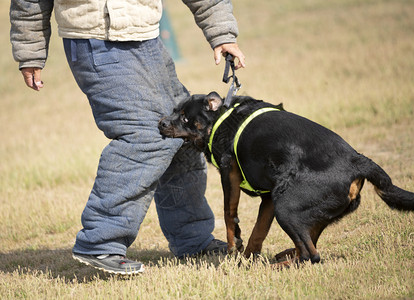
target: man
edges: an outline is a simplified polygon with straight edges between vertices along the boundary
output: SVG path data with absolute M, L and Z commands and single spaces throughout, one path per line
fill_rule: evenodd
M 27 86 L 37 91 L 43 88 L 41 73 L 47 58 L 50 33 L 50 17 L 54 8 L 59 34 L 63 39 L 67 60 L 76 81 L 88 98 L 97 125 L 111 141 L 102 153 L 94 185 L 82 216 L 83 229 L 78 233 L 73 250 L 73 257 L 81 262 L 111 273 L 124 274 L 143 272 L 143 264 L 125 258 L 126 250 L 134 241 L 152 199 L 154 197 L 161 228 L 169 243 L 170 250 L 178 257 L 210 252 L 224 252 L 227 244 L 216 239 L 211 235 L 214 228 L 214 216 L 204 196 L 206 181 L 206 163 L 200 154 L 182 145 L 182 139 L 163 139 L 157 128 L 157 123 L 162 116 L 170 114 L 175 105 L 188 96 L 188 92 L 177 78 L 174 63 L 158 37 L 162 6 L 161 0 L 85 0 L 79 1 L 61 0 L 57 1 L 47 0 L 12 0 L 10 13 L 13 53 Z M 238 31 L 230 0 L 184 0 L 213 50 L 215 62 L 219 65 L 222 55 L 229 53 L 238 58 L 237 68 L 245 66 L 245 59 L 236 42 Z

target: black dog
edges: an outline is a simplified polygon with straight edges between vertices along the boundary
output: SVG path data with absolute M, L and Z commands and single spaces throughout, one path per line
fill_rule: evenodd
M 163 118 L 159 123 L 160 133 L 167 137 L 182 138 L 193 143 L 199 150 L 204 152 L 208 160 L 219 168 L 224 195 L 224 211 L 229 252 L 242 249 L 237 211 L 241 189 L 251 195 L 260 195 L 262 199 L 257 220 L 245 251 L 245 256 L 260 252 L 265 238 L 275 215 L 279 224 L 294 242 L 295 248 L 291 253 L 285 251 L 284 254 L 295 254 L 299 261 L 310 260 L 314 263 L 321 261 L 316 246 L 319 236 L 327 226 L 355 210 L 360 202 L 360 192 L 366 179 L 374 185 L 377 193 L 391 208 L 408 211 L 414 211 L 414 194 L 396 187 L 383 169 L 366 157 L 358 153 L 339 136 L 333 132 L 309 120 L 283 110 L 282 105 L 276 106 L 248 97 L 233 97 L 231 109 L 223 108 L 223 100 L 217 93 L 213 92 L 208 95 L 194 95 L 179 105 L 171 116 Z

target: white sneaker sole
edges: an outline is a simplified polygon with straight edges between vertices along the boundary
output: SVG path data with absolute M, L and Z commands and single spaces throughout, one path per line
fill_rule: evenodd
M 143 264 L 139 270 L 133 269 L 135 270 L 125 271 L 119 271 L 108 269 L 98 266 L 92 264 L 88 261 L 81 258 L 83 257 L 76 256 L 75 254 L 72 254 L 73 259 L 77 260 L 79 262 L 92 267 L 96 269 L 98 269 L 108 273 L 120 275 L 132 275 L 142 273 L 145 271 L 144 266 Z

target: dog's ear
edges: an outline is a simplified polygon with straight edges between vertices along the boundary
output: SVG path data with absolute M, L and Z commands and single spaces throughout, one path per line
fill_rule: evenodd
M 223 102 L 223 101 L 219 94 L 215 92 L 212 92 L 208 94 L 205 99 L 207 110 L 212 111 L 216 111 L 222 106 Z

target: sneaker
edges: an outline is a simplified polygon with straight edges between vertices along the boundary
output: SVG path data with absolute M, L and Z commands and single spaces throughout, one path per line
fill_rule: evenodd
M 74 253 L 72 253 L 73 258 L 78 261 L 85 264 L 106 272 L 114 274 L 128 275 L 142 273 L 144 270 L 144 266 L 142 263 L 126 259 L 124 256 L 118 255 L 107 255 L 109 254 L 101 255 L 89 255 Z
M 226 255 L 228 252 L 228 250 L 227 243 L 217 239 L 213 239 L 208 246 L 201 251 L 201 255 L 215 255 L 222 254 Z

